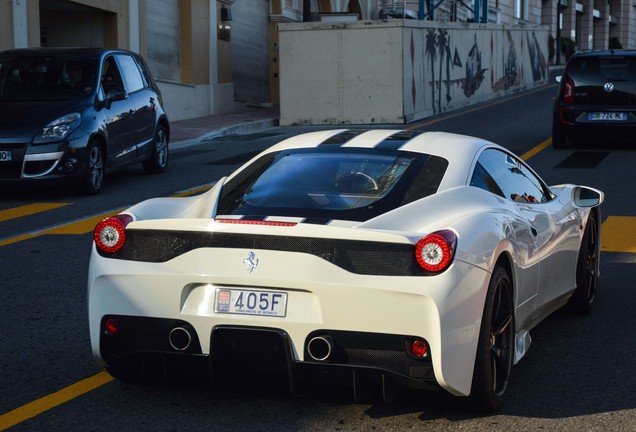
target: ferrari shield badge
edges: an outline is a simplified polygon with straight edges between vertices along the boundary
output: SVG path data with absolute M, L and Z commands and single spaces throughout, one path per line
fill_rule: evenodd
M 245 270 L 249 272 L 250 273 L 257 267 L 259 262 L 258 258 L 256 258 L 255 254 L 253 251 L 249 253 L 247 257 L 243 259 L 243 263 L 245 267 Z

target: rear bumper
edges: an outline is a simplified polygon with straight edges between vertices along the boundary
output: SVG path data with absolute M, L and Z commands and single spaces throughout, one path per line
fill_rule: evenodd
M 565 136 L 570 137 L 578 137 L 582 138 L 595 137 L 631 138 L 636 131 L 636 112 L 632 109 L 604 109 L 597 107 L 561 107 L 554 112 L 553 125 L 558 131 Z M 622 113 L 626 116 L 625 120 L 590 120 L 590 112 L 607 112 Z
M 434 374 L 430 357 L 417 359 L 407 354 L 404 344 L 414 338 L 407 335 L 378 334 L 322 330 L 314 333 L 333 338 L 333 353 L 323 360 L 312 360 L 309 355 L 304 362 L 294 358 L 292 341 L 284 329 L 220 326 L 213 328 L 210 337 L 210 354 L 204 354 L 198 342 L 199 335 L 188 323 L 178 320 L 116 316 L 108 316 L 105 320 L 115 319 L 121 326 L 121 331 L 113 335 L 103 335 L 100 344 L 102 355 L 106 360 L 110 371 L 119 378 L 155 382 L 159 381 L 174 382 L 188 381 L 219 383 L 233 383 L 238 381 L 258 383 L 272 378 L 289 387 L 291 394 L 304 395 L 312 385 L 329 380 L 335 384 L 350 386 L 355 400 L 363 400 L 375 382 L 388 402 L 397 390 L 404 388 L 427 390 L 439 390 Z M 186 328 L 193 338 L 187 347 L 170 342 L 170 333 L 175 329 Z M 305 352 L 313 336 L 309 335 L 305 342 Z
M 317 334 L 326 333 L 334 339 L 346 361 L 331 358 L 317 366 L 379 370 L 415 381 L 434 381 L 454 395 L 466 395 L 470 393 L 477 342 L 489 276 L 485 270 L 457 260 L 445 273 L 429 277 L 383 276 L 353 274 L 321 258 L 304 254 L 269 251 L 255 251 L 261 260 L 257 275 L 246 272 L 242 263 L 249 250 L 201 248 L 163 263 L 148 263 L 105 258 L 93 251 L 89 273 L 89 318 L 93 353 L 99 363 L 108 366 L 136 353 L 155 353 L 214 357 L 214 332 L 221 327 L 260 329 L 284 332 L 289 341 L 289 356 L 294 363 L 316 366 L 306 353 L 307 341 Z M 159 331 L 160 345 L 145 346 L 142 342 L 131 342 L 123 352 L 116 346 L 104 345 L 103 319 L 111 315 L 183 322 L 192 327 L 200 348 L 190 353 L 171 349 L 168 339 L 169 328 L 151 326 L 150 332 Z M 284 291 L 288 294 L 286 316 L 239 315 L 214 311 L 217 288 L 231 288 Z M 416 372 L 421 364 L 413 364 L 406 351 L 405 338 L 423 339 L 428 345 L 431 370 Z M 352 359 L 365 356 L 365 351 L 381 363 Z M 391 349 L 382 348 L 379 340 L 391 340 Z M 367 338 L 360 336 L 342 339 L 345 334 L 380 336 Z M 151 340 L 144 335 L 139 341 Z M 380 353 L 384 349 L 390 353 Z

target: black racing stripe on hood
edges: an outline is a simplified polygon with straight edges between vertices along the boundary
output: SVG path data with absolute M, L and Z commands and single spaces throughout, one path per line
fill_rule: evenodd
M 375 146 L 375 148 L 379 149 L 394 150 L 398 150 L 412 139 L 422 133 L 421 131 L 400 131 L 386 138 Z
M 319 218 L 307 218 L 302 221 L 302 223 L 318 225 L 328 225 L 332 220 L 333 219 Z
M 339 133 L 327 139 L 318 145 L 318 147 L 327 146 L 341 146 L 345 144 L 352 139 L 368 131 L 368 129 L 355 129 L 351 130 L 346 130 Z

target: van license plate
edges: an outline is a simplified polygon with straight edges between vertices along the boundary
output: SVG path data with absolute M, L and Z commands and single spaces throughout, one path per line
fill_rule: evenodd
M 627 118 L 627 114 L 623 112 L 590 112 L 588 118 L 592 121 L 625 121 Z

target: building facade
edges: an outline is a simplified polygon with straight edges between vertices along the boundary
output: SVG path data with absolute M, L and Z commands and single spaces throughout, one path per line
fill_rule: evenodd
M 574 49 L 598 49 L 612 47 L 636 48 L 636 0 L 323 0 L 5 0 L 0 5 L 0 50 L 23 47 L 82 46 L 118 47 L 138 52 L 146 58 L 162 90 L 170 118 L 176 120 L 239 111 L 247 104 L 280 103 L 280 67 L 279 24 L 305 22 L 379 21 L 416 19 L 436 22 L 443 27 L 447 22 L 468 23 L 484 23 L 507 26 L 547 26 L 547 61 L 551 64 L 562 64 Z M 309 45 L 297 49 L 312 50 Z

